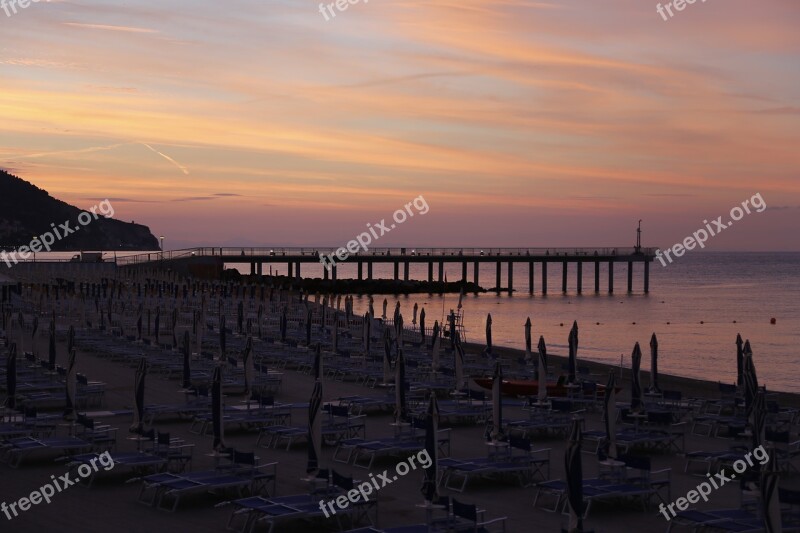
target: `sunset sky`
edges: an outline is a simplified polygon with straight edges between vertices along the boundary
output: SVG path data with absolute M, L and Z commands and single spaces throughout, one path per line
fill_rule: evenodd
M 506 0 L 363 0 L 326 22 L 314 0 L 36 2 L 8 17 L 0 10 L 0 166 L 80 208 L 110 198 L 119 219 L 147 224 L 171 249 L 199 245 L 339 245 L 422 194 L 431 208 L 385 236 L 380 245 L 523 246 L 633 245 L 637 220 L 643 219 L 644 245 L 667 247 L 759 192 L 767 203 L 766 212 L 749 215 L 708 244 L 714 250 L 800 250 L 800 1 L 699 0 L 666 22 L 657 13 L 655 0 L 562 0 L 555 2 Z

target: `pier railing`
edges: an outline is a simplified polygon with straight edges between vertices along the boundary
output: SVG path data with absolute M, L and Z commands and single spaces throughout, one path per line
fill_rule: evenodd
M 527 256 L 539 258 L 544 257 L 569 257 L 653 255 L 655 248 L 615 247 L 555 247 L 501 248 L 455 248 L 375 247 L 368 250 L 347 254 L 352 257 L 377 256 L 448 258 L 457 257 L 473 258 L 478 257 L 496 257 Z M 294 258 L 315 257 L 321 254 L 329 255 L 335 253 L 338 248 L 321 247 L 203 247 L 142 254 L 119 258 L 117 264 L 123 266 L 157 261 L 183 259 L 194 257 L 220 257 L 234 263 L 237 258 L 256 258 L 269 260 L 270 257 L 290 257 Z

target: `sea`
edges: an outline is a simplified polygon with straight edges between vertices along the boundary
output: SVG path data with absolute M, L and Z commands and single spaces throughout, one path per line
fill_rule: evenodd
M 527 265 L 519 264 L 514 272 L 514 293 L 464 294 L 461 303 L 467 341 L 484 344 L 487 315 L 492 317 L 492 338 L 495 345 L 524 349 L 524 324 L 530 316 L 534 349 L 540 335 L 544 337 L 549 353 L 566 355 L 569 329 L 576 320 L 579 330 L 578 358 L 630 367 L 634 345 L 638 342 L 644 355 L 641 368 L 649 369 L 650 338 L 655 332 L 658 342 L 660 373 L 732 383 L 736 380 L 736 334 L 750 341 L 759 382 L 770 390 L 800 393 L 800 253 L 688 253 L 663 267 L 658 260 L 650 264 L 650 292 L 644 295 L 642 264 L 634 265 L 633 294 L 627 294 L 627 267 L 623 263 L 615 266 L 615 292 L 609 295 L 606 265 L 601 266 L 600 293 L 594 294 L 594 265 L 583 265 L 583 294 L 577 294 L 575 265 L 570 265 L 567 294 L 561 292 L 561 268 L 548 268 L 548 295 L 541 295 L 541 271 L 535 271 L 534 294 L 529 294 Z M 392 315 L 396 302 L 400 302 L 405 323 L 410 324 L 414 304 L 426 308 L 426 325 L 443 318 L 459 304 L 459 295 L 412 294 L 407 296 L 373 295 L 376 314 L 382 314 L 383 300 L 387 299 L 388 315 Z M 479 273 L 481 287 L 495 286 L 495 264 L 483 264 Z M 427 279 L 427 265 L 411 265 L 411 279 Z M 461 265 L 446 265 L 446 275 L 450 282 L 461 278 Z M 355 307 L 361 314 L 367 310 L 368 297 L 355 296 Z M 338 278 L 355 277 L 355 267 L 339 266 Z M 380 268 L 375 265 L 375 277 L 393 277 L 392 267 Z M 507 286 L 507 266 L 503 264 L 501 286 Z M 467 273 L 471 282 L 473 273 L 471 264 Z

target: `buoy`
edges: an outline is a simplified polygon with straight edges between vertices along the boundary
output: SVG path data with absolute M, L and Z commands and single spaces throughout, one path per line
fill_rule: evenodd
M 600 325 L 600 322 L 596 322 L 596 325 Z
M 636 325 L 636 324 L 635 320 L 633 323 L 632 321 L 632 325 Z
M 704 321 L 700 321 L 700 324 L 704 324 Z
M 770 323 L 773 325 L 777 324 L 776 323 L 776 317 L 775 319 L 774 317 L 770 319 Z
M 669 325 L 672 323 L 668 321 L 666 324 Z
M 565 325 L 562 323 L 560 323 L 560 326 L 562 327 Z
M 738 322 L 735 320 L 733 320 L 734 325 L 736 323 Z

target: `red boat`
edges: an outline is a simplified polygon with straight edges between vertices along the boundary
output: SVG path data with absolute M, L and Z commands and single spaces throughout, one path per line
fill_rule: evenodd
M 502 395 L 511 396 L 536 396 L 538 393 L 538 381 L 532 380 L 510 380 L 502 379 L 501 389 Z M 550 397 L 564 397 L 568 396 L 569 388 L 565 386 L 565 380 L 559 380 L 559 382 L 547 383 L 547 395 Z M 473 378 L 476 384 L 485 389 L 491 390 L 493 385 L 493 380 L 490 376 L 489 377 Z M 598 383 L 597 388 L 599 393 L 604 393 L 605 389 L 605 385 Z M 621 388 L 617 387 L 615 392 L 620 392 Z

